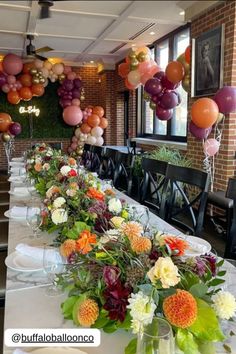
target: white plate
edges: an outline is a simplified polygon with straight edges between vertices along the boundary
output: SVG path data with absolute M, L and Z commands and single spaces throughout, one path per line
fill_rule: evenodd
M 28 256 L 23 255 L 16 251 L 7 256 L 6 260 L 5 258 L 5 263 L 7 267 L 13 270 L 24 272 L 31 272 L 43 270 L 43 266 L 42 261 L 36 260 Z
M 24 162 L 24 158 L 22 157 L 14 157 L 16 158 L 12 158 L 11 161 L 16 162 Z
M 4 212 L 4 216 L 10 219 L 19 220 L 26 220 L 26 217 L 22 216 L 17 216 L 19 217 L 15 216 L 11 216 L 11 210 L 11 209 Z
M 86 352 L 82 351 L 79 349 L 78 348 L 60 347 L 54 348 L 56 347 L 48 347 L 46 348 L 40 348 L 32 351 L 31 353 L 38 354 L 86 354 Z
M 211 251 L 211 244 L 205 240 L 201 238 L 189 235 L 187 235 L 184 237 L 185 241 L 186 241 L 189 243 L 190 249 L 186 250 L 185 252 L 185 256 L 192 257 L 194 257 L 199 256 L 203 254 L 208 253 Z M 201 246 L 204 247 L 204 252 L 201 251 Z M 194 249 L 194 245 L 197 245 L 196 249 Z M 193 246 L 191 248 L 191 242 Z

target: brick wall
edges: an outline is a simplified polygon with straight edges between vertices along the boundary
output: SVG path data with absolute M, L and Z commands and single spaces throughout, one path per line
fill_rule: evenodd
M 221 3 L 193 20 L 191 24 L 191 37 L 194 38 L 205 32 L 222 24 L 225 24 L 225 35 L 224 58 L 224 85 L 236 86 L 236 24 L 235 20 L 236 16 L 236 5 L 235 1 L 222 1 Z M 231 114 L 226 116 L 223 131 L 222 139 L 219 153 L 215 158 L 215 176 L 214 189 L 226 189 L 228 178 L 233 176 L 235 173 L 235 158 L 234 158 L 236 150 L 236 114 Z M 195 167 L 202 168 L 202 164 L 204 157 L 202 146 L 203 145 L 188 133 L 188 140 L 187 153 L 193 160 Z M 193 103 L 196 99 L 189 99 L 189 112 Z M 190 116 L 188 118 L 190 121 Z

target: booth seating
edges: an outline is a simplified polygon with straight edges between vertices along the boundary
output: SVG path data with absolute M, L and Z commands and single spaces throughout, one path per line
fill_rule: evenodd
M 232 203 L 232 208 L 230 208 L 230 212 L 228 212 L 232 218 L 232 220 L 230 220 L 230 224 L 227 228 L 227 233 L 226 238 L 227 236 L 226 242 L 226 246 L 224 256 L 226 258 L 236 259 L 236 178 L 229 178 L 227 189 L 225 197 L 231 201 Z

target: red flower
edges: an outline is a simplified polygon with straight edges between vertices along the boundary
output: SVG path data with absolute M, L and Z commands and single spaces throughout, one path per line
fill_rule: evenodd
M 105 282 L 105 284 L 109 287 L 114 286 L 118 280 L 120 275 L 120 269 L 118 267 L 112 266 L 105 266 L 103 270 L 103 278 Z
M 131 293 L 132 289 L 131 287 L 127 287 L 122 285 L 122 283 L 118 280 L 115 284 L 109 287 L 107 287 L 103 293 L 104 297 L 106 301 L 103 307 L 109 312 L 109 318 L 112 320 L 118 320 L 122 323 L 125 319 L 126 314 L 126 310 L 128 303 L 128 299 Z
M 73 177 L 77 176 L 77 174 L 76 170 L 72 169 L 71 169 L 68 174 L 68 176 Z

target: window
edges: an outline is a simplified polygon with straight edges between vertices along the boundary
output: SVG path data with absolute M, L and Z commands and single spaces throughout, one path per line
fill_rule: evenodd
M 179 141 L 186 141 L 187 129 L 187 102 L 188 96 L 180 84 L 177 90 L 181 96 L 181 104 L 174 109 L 174 113 L 172 119 L 168 121 L 162 121 L 156 118 L 155 113 L 150 107 L 150 104 L 143 99 L 143 88 L 139 97 L 138 104 L 141 105 L 141 120 L 139 136 L 153 138 L 162 140 Z M 155 43 L 151 50 L 152 58 L 155 59 L 159 66 L 164 70 L 169 62 L 177 59 L 178 56 L 184 52 L 189 43 L 189 27 L 185 27 L 173 32 Z

